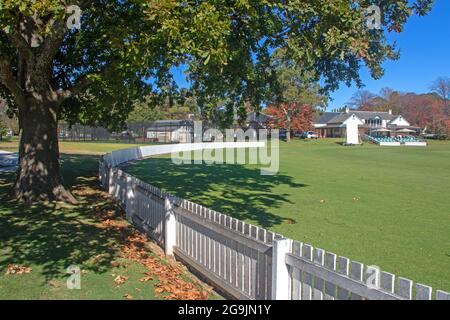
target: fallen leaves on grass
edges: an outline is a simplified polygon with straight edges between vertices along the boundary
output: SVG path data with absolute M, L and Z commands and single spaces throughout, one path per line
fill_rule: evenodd
M 143 273 L 147 275 L 146 276 L 138 280 L 141 282 L 147 282 L 153 280 L 153 278 L 150 274 L 149 272 L 147 272 Z
M 123 222 L 121 222 L 109 219 L 107 219 L 101 222 L 101 226 L 104 228 L 108 228 L 115 229 L 120 231 L 120 229 L 126 229 L 127 227 L 127 225 Z
M 209 292 L 205 290 L 199 285 L 182 279 L 181 276 L 184 272 L 172 264 L 163 264 L 161 260 L 156 257 L 150 257 L 145 250 L 145 244 L 147 240 L 145 236 L 135 232 L 128 237 L 128 241 L 124 247 L 123 252 L 124 256 L 145 266 L 149 270 L 145 274 L 148 276 L 139 280 L 142 282 L 148 281 L 152 279 L 149 275 L 155 275 L 159 281 L 155 285 L 155 292 L 158 296 L 164 294 L 163 298 L 167 299 L 186 300 L 203 300 L 208 298 Z
M 286 224 L 294 224 L 297 222 L 293 219 L 291 218 L 287 218 L 284 220 Z
M 122 276 L 118 275 L 120 276 L 117 276 L 114 280 L 114 281 L 117 285 L 121 285 L 127 281 L 128 279 L 128 277 Z
M 125 294 L 124 297 L 125 298 L 128 300 L 134 299 L 133 298 L 133 296 L 129 294 Z
M 137 262 L 144 266 L 147 270 L 139 281 L 143 283 L 153 280 L 158 281 L 155 285 L 155 293 L 162 296 L 166 299 L 191 300 L 203 300 L 208 298 L 210 292 L 197 282 L 186 281 L 182 277 L 184 273 L 180 266 L 170 263 L 164 263 L 158 256 L 149 256 L 149 241 L 146 236 L 130 229 L 129 225 L 123 219 L 123 210 L 109 198 L 105 203 L 94 205 L 91 209 L 93 215 L 98 219 L 100 227 L 110 230 L 120 237 L 121 251 L 121 256 L 129 260 Z M 80 190 L 75 194 L 86 199 L 93 198 L 108 198 L 108 194 L 98 189 L 89 188 Z M 124 283 L 127 279 L 126 277 L 114 275 L 116 284 L 119 285 Z M 130 301 L 133 297 L 128 293 L 123 296 Z
M 6 271 L 6 275 L 18 275 L 27 274 L 31 273 L 32 269 L 33 268 L 17 265 L 13 264 L 9 264 L 11 265 L 8 265 Z

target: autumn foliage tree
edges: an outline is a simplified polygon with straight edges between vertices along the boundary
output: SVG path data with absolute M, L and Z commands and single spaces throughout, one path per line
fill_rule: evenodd
M 450 131 L 449 122 L 449 118 L 446 99 L 442 96 L 435 93 L 420 94 L 412 93 L 402 93 L 389 88 L 384 88 L 378 95 L 370 93 L 371 98 L 359 107 L 358 110 L 365 111 L 386 111 L 391 110 L 395 114 L 401 114 L 406 117 L 411 124 L 432 133 L 442 134 L 446 134 Z M 438 83 L 438 80 L 444 78 L 440 78 L 434 83 Z
M 429 132 L 439 134 L 447 134 L 449 129 L 448 126 L 448 117 L 446 114 L 444 101 L 431 94 L 418 95 L 410 94 L 403 97 L 402 114 L 414 125 L 424 129 Z
M 278 105 L 271 105 L 266 109 L 266 113 L 270 115 L 274 118 L 274 123 L 275 127 L 282 129 L 286 129 L 287 136 L 286 136 L 288 143 L 291 139 L 291 132 L 295 130 L 296 131 L 310 131 L 313 127 L 313 123 L 315 111 L 310 105 L 302 105 L 296 102 L 290 103 L 282 103 Z

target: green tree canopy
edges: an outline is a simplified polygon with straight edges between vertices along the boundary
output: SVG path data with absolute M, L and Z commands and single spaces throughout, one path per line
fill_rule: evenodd
M 386 40 L 386 32 L 400 32 L 408 17 L 414 13 L 425 14 L 430 8 L 432 0 L 357 0 L 310 0 L 200 0 L 196 1 L 160 0 L 0 0 L 0 93 L 10 100 L 9 106 L 17 113 L 22 132 L 20 146 L 20 168 L 17 175 L 16 196 L 24 200 L 47 199 L 74 200 L 62 186 L 59 171 L 57 133 L 57 120 L 61 118 L 118 128 L 126 119 L 136 99 L 140 99 L 151 91 L 160 92 L 171 83 L 169 67 L 183 63 L 187 65 L 189 76 L 201 107 L 219 99 L 228 99 L 230 107 L 259 104 L 271 92 L 276 76 L 270 65 L 274 49 L 284 48 L 287 59 L 299 65 L 315 79 L 323 81 L 325 90 L 335 90 L 341 82 L 362 84 L 358 72 L 364 63 L 376 79 L 383 75 L 381 64 L 387 59 L 398 58 L 396 48 Z M 380 30 L 369 28 L 368 19 L 374 16 L 366 8 L 376 3 L 380 9 Z M 81 11 L 81 21 L 77 23 L 78 7 Z

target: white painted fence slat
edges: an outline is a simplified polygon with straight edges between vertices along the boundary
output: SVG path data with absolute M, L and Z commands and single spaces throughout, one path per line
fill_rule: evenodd
M 257 262 L 258 268 L 257 275 L 258 293 L 257 295 L 259 300 L 264 300 L 268 297 L 266 296 L 267 276 L 267 257 L 265 254 L 257 252 L 258 258 Z
M 291 299 L 294 300 L 301 300 L 302 298 L 302 274 L 300 269 L 291 266 L 290 270 L 292 281 L 292 285 L 291 283 L 292 288 L 291 290 L 292 294 Z M 292 250 L 291 250 L 294 255 L 301 257 L 302 255 L 302 243 L 297 241 L 293 241 L 292 246 Z
M 411 280 L 405 278 L 399 277 L 398 280 L 397 294 L 400 296 L 409 300 L 412 300 L 412 290 L 413 284 Z
M 338 259 L 338 273 L 347 276 L 349 275 L 349 271 L 350 261 L 348 258 L 339 256 Z M 337 291 L 338 300 L 348 300 L 349 298 L 349 294 L 348 290 L 339 287 L 338 286 Z
M 431 300 L 432 298 L 432 288 L 428 286 L 420 284 L 416 284 L 416 299 L 414 300 Z
M 268 256 L 266 267 L 267 272 L 266 273 L 266 295 L 267 299 L 271 299 L 272 297 L 272 261 L 273 259 L 272 252 L 270 252 L 270 256 Z M 272 241 L 273 243 L 273 239 L 269 241 Z
M 363 280 L 363 274 L 364 266 L 363 264 L 359 262 L 353 261 L 351 264 L 351 270 L 350 277 L 355 280 L 362 282 Z M 357 294 L 351 293 L 351 295 L 350 299 L 353 300 L 362 300 L 363 298 Z
M 314 282 L 313 299 L 316 300 L 323 300 L 324 298 L 324 290 L 325 292 L 324 284 L 324 280 L 316 276 L 314 278 Z M 315 247 L 314 251 L 314 255 L 313 259 L 315 264 L 317 264 L 321 266 L 324 266 L 324 250 Z
M 327 300 L 334 300 L 336 296 L 336 292 L 337 286 L 332 283 L 327 281 L 326 283 L 325 281 L 325 294 L 324 299 Z M 336 262 L 337 258 L 336 254 L 327 252 L 325 254 L 325 267 L 330 270 L 335 271 L 336 269 Z
M 290 267 L 290 273 L 291 281 L 290 285 L 291 287 L 291 291 L 290 289 L 291 294 L 290 298 L 293 300 L 301 300 L 301 287 L 302 289 L 301 282 L 301 273 L 300 269 L 294 267 Z
M 244 290 L 244 256 L 242 252 L 242 245 L 240 244 L 238 244 L 237 257 L 237 288 L 240 290 Z
M 251 260 L 249 255 L 250 249 L 251 248 L 246 247 L 245 246 L 243 251 L 244 253 L 244 292 L 250 295 L 251 267 Z
M 313 276 L 309 273 L 302 271 L 302 299 L 305 300 L 312 300 L 312 294 Z M 307 244 L 303 244 L 302 249 L 302 256 L 306 259 L 310 261 L 312 261 L 312 255 L 313 247 Z
M 395 285 L 395 275 L 387 272 L 382 271 L 380 275 L 380 288 L 388 292 L 393 293 L 394 293 Z
M 258 260 L 258 254 L 256 250 L 252 249 L 251 250 L 251 296 L 255 299 L 257 299 L 258 293 L 258 282 L 257 278 L 258 272 L 257 268 Z
M 225 262 L 225 268 L 226 270 L 225 275 L 225 280 L 226 280 L 231 283 L 231 250 L 230 248 L 232 240 L 226 239 L 225 242 L 225 253 L 226 257 Z
M 443 290 L 437 290 L 436 293 L 436 300 L 450 300 L 450 293 L 442 291 Z

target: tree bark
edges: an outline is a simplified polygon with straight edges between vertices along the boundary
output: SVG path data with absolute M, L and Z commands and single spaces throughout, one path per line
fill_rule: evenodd
M 48 23 L 53 24 L 45 26 L 42 21 L 35 17 L 20 16 L 7 34 L 3 32 L 9 43 L 15 50 L 15 56 L 0 51 L 0 81 L 12 94 L 18 107 L 20 139 L 19 152 L 19 165 L 14 190 L 15 196 L 20 200 L 27 202 L 54 201 L 62 201 L 76 203 L 75 198 L 64 188 L 60 170 L 57 128 L 59 107 L 64 100 L 78 93 L 91 83 L 86 75 L 76 80 L 71 88 L 58 88 L 53 79 L 53 58 L 58 52 L 66 31 L 64 16 L 55 21 L 50 19 Z M 47 26 L 51 26 L 52 31 L 43 38 L 39 35 L 40 31 Z M 33 39 L 40 39 L 38 47 L 33 46 Z
M 286 133 L 286 142 L 288 142 L 288 144 L 291 140 L 291 129 L 290 120 L 289 118 L 289 123 L 287 124 Z
M 15 188 L 15 195 L 19 200 L 27 202 L 54 201 L 63 201 L 72 203 L 76 203 L 75 198 L 64 187 L 60 171 L 58 137 L 57 134 L 57 108 L 44 104 L 35 103 L 26 107 L 19 108 L 19 124 L 21 132 L 19 152 L 19 167 L 17 173 Z

